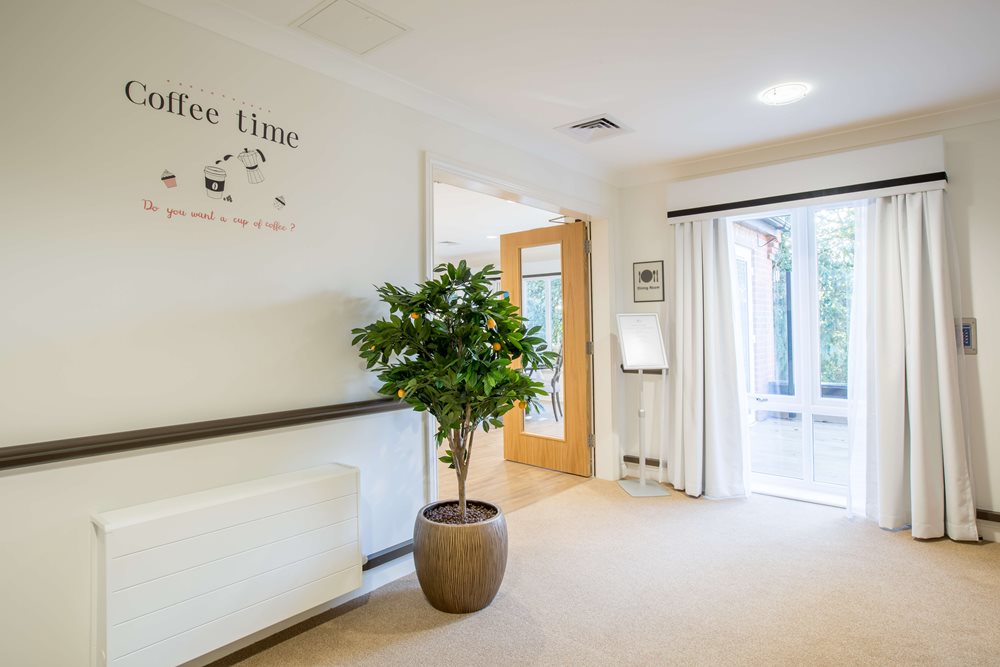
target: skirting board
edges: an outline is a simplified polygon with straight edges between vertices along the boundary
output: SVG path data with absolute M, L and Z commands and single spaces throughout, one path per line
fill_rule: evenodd
M 661 463 L 659 459 L 655 458 L 647 457 L 646 460 L 646 466 L 656 468 L 661 467 Z M 639 456 L 629 455 L 625 454 L 623 457 L 624 462 L 638 465 L 639 461 Z
M 981 540 L 989 542 L 1000 542 L 1000 522 L 989 521 L 980 519 L 977 523 L 978 530 Z
M 204 667 L 229 655 L 260 642 L 265 642 L 269 637 L 300 624 L 306 623 L 309 619 L 354 600 L 415 571 L 411 552 L 400 557 L 367 570 L 363 571 L 362 586 L 325 604 L 281 622 L 180 666 L 181 667 Z M 265 649 L 270 645 L 263 643 L 259 650 Z

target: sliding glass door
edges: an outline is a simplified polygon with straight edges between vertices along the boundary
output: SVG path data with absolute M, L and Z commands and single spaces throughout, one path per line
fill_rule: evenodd
M 857 202 L 820 207 L 793 209 L 733 218 L 740 337 L 747 374 L 752 482 L 754 490 L 842 505 L 848 482 L 847 415 L 848 350 L 855 228 L 865 210 Z

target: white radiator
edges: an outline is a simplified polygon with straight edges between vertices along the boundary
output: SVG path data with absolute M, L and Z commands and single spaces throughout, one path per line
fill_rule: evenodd
M 361 559 L 358 517 L 358 469 L 332 464 L 102 513 L 93 517 L 95 531 L 95 592 L 96 664 L 116 667 L 178 665 L 328 601 L 361 585 Z

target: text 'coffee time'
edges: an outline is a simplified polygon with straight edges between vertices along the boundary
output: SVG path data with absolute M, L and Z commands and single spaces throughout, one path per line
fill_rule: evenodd
M 134 104 L 158 111 L 163 111 L 198 121 L 205 121 L 212 125 L 219 125 L 220 112 L 216 108 L 193 102 L 187 93 L 172 91 L 165 95 L 155 91 L 149 92 L 146 84 L 136 80 L 130 80 L 124 86 L 125 97 Z M 247 114 L 242 109 L 236 111 L 237 127 L 240 132 L 292 148 L 298 148 L 299 134 L 294 131 L 287 131 L 280 126 L 263 121 L 254 113 Z

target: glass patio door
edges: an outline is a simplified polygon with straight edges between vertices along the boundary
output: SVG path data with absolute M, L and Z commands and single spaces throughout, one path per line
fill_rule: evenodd
M 820 207 L 800 208 L 733 218 L 734 231 L 739 330 L 747 377 L 752 488 L 756 491 L 835 504 L 845 503 L 848 478 L 847 415 L 847 373 L 851 291 L 853 283 L 854 230 L 865 208 L 854 202 Z

